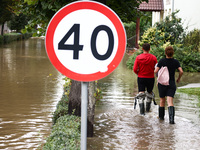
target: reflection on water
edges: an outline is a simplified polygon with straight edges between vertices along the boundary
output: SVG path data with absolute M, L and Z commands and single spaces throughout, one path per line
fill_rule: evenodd
M 14 42 L 10 44 L 1 46 L 0 49 L 0 149 L 35 149 L 40 146 L 44 142 L 45 138 L 49 133 L 51 128 L 51 117 L 57 103 L 62 95 L 63 89 L 63 77 L 50 63 L 45 50 L 44 44 L 44 40 L 40 39 L 31 39 L 24 41 Z
M 153 150 L 168 149 L 174 149 L 178 150 L 187 149 L 199 149 L 200 145 L 200 129 L 199 125 L 200 121 L 200 108 L 196 105 L 200 102 L 197 98 L 182 94 L 183 93 L 177 93 L 175 99 L 174 98 L 176 108 L 175 125 L 169 124 L 167 107 L 165 113 L 165 120 L 160 122 L 157 118 L 158 114 L 158 106 L 152 105 L 151 112 L 142 117 L 139 113 L 139 108 L 138 104 L 135 111 L 133 107 L 134 101 L 134 96 L 137 92 L 137 76 L 130 70 L 126 69 L 125 64 L 127 56 L 125 56 L 124 60 L 112 74 L 99 81 L 103 94 L 103 98 L 96 108 L 94 133 L 94 137 L 88 139 L 88 149 L 92 150 L 96 149 L 101 150 L 115 149 L 113 150 L 144 150 L 149 149 Z M 185 73 L 183 77 L 182 82 L 179 86 L 190 83 L 200 82 L 200 73 Z M 159 103 L 158 91 L 155 84 L 154 90 L 157 103 Z

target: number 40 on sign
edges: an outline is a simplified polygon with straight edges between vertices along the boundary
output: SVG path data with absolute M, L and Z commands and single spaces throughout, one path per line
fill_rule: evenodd
M 64 7 L 57 12 L 49 23 L 46 34 L 46 39 L 45 43 L 48 56 L 51 62 L 56 68 L 60 72 L 70 78 L 74 80 L 83 81 L 91 81 L 98 80 L 106 76 L 112 72 L 119 64 L 123 57 L 126 47 L 126 37 L 124 28 L 122 23 L 118 16 L 109 8 L 96 2 L 83 1 L 73 3 Z

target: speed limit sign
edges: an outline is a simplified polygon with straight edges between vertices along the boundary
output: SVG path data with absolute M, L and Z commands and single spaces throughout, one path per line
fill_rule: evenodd
M 122 59 L 124 55 L 126 47 L 126 36 L 124 28 L 122 23 L 118 16 L 108 7 L 100 3 L 92 1 L 78 1 L 65 6 L 62 8 L 54 15 L 49 24 L 46 33 L 46 37 L 45 44 L 47 53 L 50 60 L 57 70 L 66 76 L 74 80 L 87 82 L 101 79 L 108 75 L 118 66 Z

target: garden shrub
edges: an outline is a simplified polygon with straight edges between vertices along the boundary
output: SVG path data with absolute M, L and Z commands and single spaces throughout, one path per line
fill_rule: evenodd
M 8 33 L 10 34 L 6 34 L 2 36 L 0 36 L 0 44 L 7 44 L 13 41 L 16 41 L 30 38 L 32 35 L 32 33 L 27 33 L 23 34 L 17 33 Z
M 54 125 L 59 117 L 69 114 L 68 113 L 68 105 L 69 99 L 68 101 L 68 96 L 64 95 L 63 96 L 59 102 L 58 103 L 56 107 L 56 109 L 54 113 L 53 112 L 53 116 L 52 121 Z
M 0 35 L 0 45 L 3 44 L 3 36 Z
M 184 41 L 183 43 L 185 47 L 192 46 L 192 51 L 196 52 L 200 52 L 200 30 L 198 29 L 193 29 L 195 30 L 191 31 L 185 36 Z
M 180 18 L 176 18 L 175 14 L 179 12 L 174 12 L 176 13 L 172 13 L 172 15 L 168 16 L 162 21 L 155 24 L 155 26 L 150 28 L 146 30 L 141 38 L 141 40 L 139 43 L 141 47 L 144 43 L 150 43 L 148 44 L 153 45 L 157 47 L 161 46 L 166 43 L 169 42 L 173 45 L 178 43 L 182 43 L 184 41 L 182 40 L 185 35 L 184 29 Z
M 53 127 L 52 131 L 45 144 L 43 148 L 43 150 L 79 150 L 80 148 L 80 137 L 81 133 L 80 129 L 81 125 L 81 118 L 73 115 L 66 115 L 59 118 L 58 119 L 56 123 Z

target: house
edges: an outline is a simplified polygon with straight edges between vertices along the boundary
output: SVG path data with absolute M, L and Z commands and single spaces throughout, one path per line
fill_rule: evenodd
M 157 22 L 161 21 L 162 20 L 167 16 L 171 14 L 171 13 L 179 10 L 177 17 L 181 18 L 183 23 L 184 28 L 188 27 L 188 31 L 190 31 L 196 28 L 196 29 L 200 29 L 200 17 L 197 16 L 200 15 L 200 10 L 199 8 L 200 4 L 200 0 L 149 0 L 149 2 L 148 3 L 144 2 L 139 6 L 139 10 L 142 11 L 152 11 L 152 26 Z
M 152 26 L 157 22 L 159 22 L 165 18 L 167 16 L 171 14 L 171 13 L 179 10 L 177 17 L 181 18 L 183 23 L 183 27 L 186 29 L 187 26 L 187 31 L 185 32 L 195 29 L 200 29 L 200 17 L 197 15 L 200 15 L 200 9 L 198 8 L 200 5 L 200 0 L 149 0 L 148 3 L 144 2 L 141 3 L 139 7 L 139 10 L 142 11 L 151 11 L 152 13 Z M 140 19 L 138 17 L 136 24 L 136 36 L 135 47 L 139 49 L 139 45 L 138 44 L 140 31 L 139 26 Z

